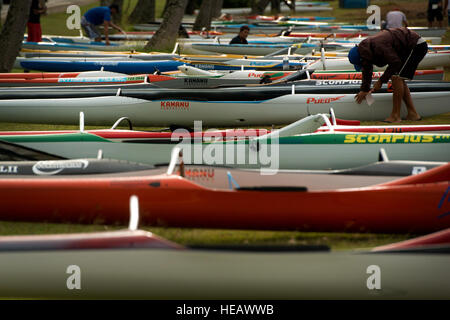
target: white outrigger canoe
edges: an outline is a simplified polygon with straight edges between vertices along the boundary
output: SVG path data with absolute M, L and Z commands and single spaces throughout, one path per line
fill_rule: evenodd
M 10 89 L 5 90 L 0 101 L 0 117 L 2 122 L 14 122 L 64 124 L 76 124 L 79 112 L 84 111 L 90 125 L 107 125 L 124 116 L 128 117 L 137 126 L 161 126 L 176 125 L 192 127 L 195 121 L 200 120 L 204 126 L 282 125 L 287 124 L 312 114 L 327 113 L 330 107 L 334 109 L 337 117 L 343 119 L 370 120 L 383 120 L 392 111 L 392 94 L 385 92 L 372 94 L 375 101 L 370 107 L 366 102 L 358 104 L 353 100 L 361 81 L 355 80 L 315 81 L 315 85 L 244 87 L 216 89 L 196 89 L 195 92 L 188 89 L 175 90 L 171 89 L 118 89 L 83 91 L 79 89 L 65 90 L 49 90 L 40 94 L 41 98 L 35 98 L 39 93 L 30 89 L 17 91 Z M 411 94 L 417 110 L 421 116 L 426 117 L 450 112 L 450 91 L 431 91 L 433 86 L 415 92 L 411 83 Z M 406 110 L 402 108 L 401 116 L 406 117 Z
M 95 157 L 100 149 L 107 158 L 140 162 L 150 164 L 164 164 L 171 155 L 173 147 L 178 146 L 183 150 L 183 158 L 187 164 L 223 165 L 242 168 L 291 169 L 342 169 L 365 165 L 377 161 L 381 147 L 388 154 L 390 160 L 437 161 L 450 162 L 450 135 L 440 134 L 424 134 L 331 132 L 312 133 L 329 120 L 324 114 L 318 114 L 298 121 L 277 131 L 256 138 L 231 141 L 215 141 L 213 136 L 210 143 L 196 143 L 187 130 L 175 131 L 170 141 L 164 141 L 134 138 L 126 139 L 109 139 L 82 131 L 78 133 L 0 135 L 1 140 L 67 158 Z M 198 138 L 201 139 L 201 131 Z

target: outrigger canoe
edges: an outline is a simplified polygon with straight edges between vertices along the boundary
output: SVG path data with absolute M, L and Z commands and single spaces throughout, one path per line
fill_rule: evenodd
M 64 88 L 57 90 L 52 89 L 46 90 L 30 88 L 23 90 L 8 89 L 0 92 L 0 113 L 2 122 L 13 122 L 75 124 L 81 111 L 85 113 L 89 124 L 97 125 L 104 124 L 108 125 L 121 117 L 126 116 L 137 126 L 159 126 L 178 125 L 192 127 L 195 120 L 201 120 L 204 126 L 274 125 L 291 123 L 310 114 L 325 113 L 332 107 L 337 117 L 343 119 L 370 120 L 383 120 L 392 111 L 392 94 L 383 89 L 373 95 L 375 102 L 370 106 L 365 102 L 358 104 L 353 100 L 361 85 L 359 80 L 327 80 L 323 81 L 302 82 L 296 85 L 282 85 L 212 89 L 165 89 L 149 90 L 151 84 L 138 87 L 132 84 L 125 87 L 101 88 L 87 90 Z M 410 81 L 408 85 L 418 113 L 425 117 L 449 112 L 450 91 L 447 82 L 416 82 Z M 401 112 L 402 117 L 406 117 L 406 109 Z
M 192 43 L 192 48 L 199 51 L 205 51 L 210 52 L 230 54 L 253 55 L 266 55 L 271 54 L 282 49 L 289 48 L 293 44 L 229 44 L 207 43 Z M 305 54 L 310 53 L 314 49 L 320 48 L 320 44 L 304 43 L 295 44 L 297 54 Z M 329 50 L 334 50 L 343 49 L 342 45 L 336 44 L 328 44 L 326 43 L 322 45 Z
M 291 71 L 255 71 L 213 72 L 203 70 L 184 65 L 177 68 L 183 72 L 179 73 L 128 75 L 115 73 L 102 75 L 100 71 L 95 77 L 87 74 L 91 72 L 69 73 L 26 73 L 0 74 L 0 86 L 9 87 L 50 86 L 73 86 L 113 84 L 127 84 L 150 83 L 162 88 L 172 88 L 176 89 L 189 88 L 211 88 L 225 86 L 230 86 L 266 83 L 288 80 L 293 81 L 293 77 L 297 80 L 307 78 L 321 80 L 357 80 L 361 79 L 361 72 L 341 71 L 336 72 L 324 71 L 312 72 L 308 75 L 305 70 L 301 76 L 302 71 L 298 72 L 298 77 Z M 442 80 L 443 76 L 443 70 L 417 70 L 413 79 L 418 80 Z M 382 72 L 373 72 L 373 79 L 378 79 L 382 74 Z
M 101 149 L 105 157 L 152 164 L 166 164 L 174 146 L 182 148 L 186 164 L 198 164 L 221 165 L 242 168 L 260 168 L 275 171 L 279 169 L 343 169 L 370 164 L 378 159 L 380 147 L 385 149 L 391 160 L 450 161 L 450 135 L 442 134 L 363 133 L 349 132 L 326 132 L 312 133 L 328 120 L 323 114 L 308 117 L 277 131 L 251 139 L 223 139 L 223 134 L 211 135 L 202 144 L 201 124 L 200 131 L 194 132 L 194 139 L 186 129 L 179 129 L 170 134 L 165 133 L 165 138 L 149 138 L 148 134 L 139 132 L 134 134 L 115 132 L 93 134 L 82 132 L 77 133 L 27 134 L 6 133 L 0 136 L 2 140 L 66 158 L 76 158 L 95 157 Z M 240 134 L 251 136 L 251 129 Z M 252 136 L 258 136 L 255 131 Z
M 101 60 L 101 59 L 90 61 L 77 60 L 68 58 L 67 60 L 57 60 L 47 59 L 31 58 L 19 61 L 20 66 L 18 67 L 27 70 L 35 70 L 47 72 L 70 72 L 93 71 L 98 71 L 102 70 L 130 74 L 152 73 L 156 71 L 161 71 L 161 72 L 178 70 L 176 68 L 184 63 L 173 60 L 155 60 L 143 61 L 138 59 L 134 60 L 121 60 L 115 61 L 113 57 L 108 60 Z
M 285 246 L 261 245 L 209 245 L 184 247 L 176 251 L 176 245 L 145 231 L 117 231 L 64 235 L 1 237 L 2 244 L 0 277 L 2 281 L 0 292 L 1 298 L 20 297 L 34 299 L 95 299 L 126 299 L 221 300 L 280 300 L 317 299 L 420 300 L 447 300 L 450 296 L 450 285 L 446 280 L 450 258 L 449 254 L 426 254 L 422 252 L 371 253 L 358 251 L 345 251 L 329 252 L 327 246 L 293 244 Z M 64 282 L 71 275 L 54 276 L 75 262 L 81 269 L 81 290 L 68 290 Z M 274 308 L 247 301 L 230 310 L 249 310 L 246 312 L 285 312 L 284 303 L 275 304 Z M 366 283 L 371 274 L 367 274 L 367 268 L 373 265 L 381 266 L 381 290 L 368 290 Z M 161 302 L 157 301 L 153 306 L 168 313 L 183 312 L 182 305 L 168 309 L 166 304 L 160 308 Z M 344 313 L 349 305 L 342 301 L 334 311 Z M 402 314 L 414 314 L 415 308 L 401 310 Z M 25 272 L 23 268 L 33 260 L 33 267 Z M 30 251 L 40 249 L 44 252 Z
M 285 230 L 379 232 L 393 233 L 430 232 L 450 228 L 449 202 L 445 200 L 448 195 L 450 175 L 450 163 L 416 175 L 371 187 L 346 189 L 308 191 L 308 186 L 291 188 L 269 187 L 238 188 L 234 190 L 215 190 L 202 187 L 179 176 L 171 175 L 160 175 L 144 177 L 81 179 L 0 179 L 0 219 L 19 221 L 43 221 L 89 223 L 96 221 L 115 223 L 128 221 L 127 204 L 130 197 L 135 194 L 140 200 L 141 220 L 143 224 L 185 227 Z

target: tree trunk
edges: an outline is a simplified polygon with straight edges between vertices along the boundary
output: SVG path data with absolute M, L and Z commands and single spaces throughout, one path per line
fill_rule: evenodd
M 153 22 L 155 21 L 155 17 L 156 1 L 154 0 L 139 0 L 130 16 L 129 15 L 128 21 L 131 23 L 142 23 Z
M 161 13 L 161 17 L 160 15 L 161 18 L 164 17 L 167 10 L 168 4 L 168 0 L 166 0 L 165 3 L 164 7 Z
M 160 27 L 150 40 L 148 42 L 145 47 L 145 50 L 161 51 L 170 49 L 174 44 L 176 40 L 181 23 L 185 10 L 187 4 L 187 0 L 167 0 L 166 6 L 166 10 L 163 17 L 163 21 Z
M 197 1 L 195 0 L 188 0 L 188 3 L 186 7 L 185 14 L 189 15 L 193 15 L 194 13 L 194 11 L 197 7 Z
M 32 0 L 24 0 L 20 1 L 11 1 L 6 20 L 0 34 L 0 72 L 10 72 L 14 64 L 16 58 L 20 50 L 22 43 L 31 6 Z
M 194 27 L 193 25 L 193 30 L 194 30 L 198 31 L 203 29 L 201 28 L 206 28 L 208 31 L 210 28 L 212 17 L 212 11 L 213 3 L 217 0 L 206 0 L 202 2 L 199 12 L 195 20 Z
M 252 14 L 256 14 L 260 15 L 264 14 L 265 9 L 271 0 L 260 0 L 256 2 L 252 8 Z
M 217 18 L 221 16 L 221 12 L 223 4 L 223 0 L 216 0 L 213 2 L 212 9 L 212 18 Z

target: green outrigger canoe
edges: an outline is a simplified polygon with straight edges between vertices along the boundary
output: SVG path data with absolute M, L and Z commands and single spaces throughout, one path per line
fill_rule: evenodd
M 325 122 L 322 114 L 307 117 L 279 130 L 257 138 L 245 139 L 222 140 L 206 138 L 196 138 L 186 137 L 187 131 L 178 129 L 168 138 L 156 138 L 152 139 L 130 135 L 128 131 L 108 139 L 91 133 L 81 132 L 75 133 L 29 134 L 0 135 L 0 140 L 6 141 L 67 158 L 95 157 L 101 149 L 105 158 L 119 159 L 151 164 L 167 164 L 174 146 L 179 146 L 183 151 L 185 162 L 191 164 L 223 165 L 228 167 L 281 169 L 342 169 L 364 165 L 377 161 L 380 149 L 384 149 L 391 160 L 450 161 L 450 135 L 446 134 L 361 133 L 349 132 L 334 132 L 312 133 Z

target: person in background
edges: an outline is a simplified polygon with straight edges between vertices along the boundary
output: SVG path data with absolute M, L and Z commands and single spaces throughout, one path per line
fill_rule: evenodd
M 397 8 L 393 10 L 388 12 L 386 16 L 386 28 L 393 28 L 408 27 L 408 23 L 405 14 Z
M 355 97 L 356 102 L 359 104 L 365 99 L 367 95 L 380 89 L 384 83 L 392 79 L 393 95 L 393 108 L 390 116 L 383 121 L 391 123 L 396 122 L 401 122 L 401 118 L 400 113 L 402 100 L 405 102 L 408 113 L 406 119 L 416 121 L 421 119 L 414 106 L 409 89 L 404 80 L 407 79 L 412 79 L 420 62 L 425 56 L 428 50 L 428 46 L 425 40 L 416 33 L 408 28 L 404 27 L 400 28 L 386 29 L 361 41 L 358 46 L 353 47 L 349 52 L 348 56 L 349 60 L 354 66 L 357 72 L 362 70 L 362 84 L 359 92 Z M 388 65 L 382 76 L 377 81 L 370 90 L 373 71 L 373 65 L 380 67 Z
M 239 34 L 233 38 L 232 39 L 229 44 L 248 44 L 247 40 L 246 40 L 249 33 L 250 29 L 248 26 L 244 25 L 245 26 L 241 26 Z
M 443 14 L 446 15 L 447 15 L 448 21 L 448 27 L 450 27 L 450 2 L 449 0 L 445 0 L 445 4 L 443 8 Z
M 96 7 L 89 10 L 85 13 L 81 19 L 81 25 L 89 38 L 99 42 L 101 41 L 101 34 L 98 29 L 97 26 L 104 24 L 104 29 L 105 39 L 106 45 L 110 45 L 109 36 L 109 26 L 119 31 L 124 34 L 126 33 L 118 26 L 111 22 L 111 16 L 119 12 L 119 7 L 116 5 L 111 5 L 108 7 Z
M 45 14 L 47 9 L 44 0 L 32 0 L 32 4 L 31 4 L 29 16 L 27 24 L 28 33 L 27 42 L 42 42 L 42 31 L 40 21 L 40 15 Z
M 442 0 L 429 0 L 428 5 L 427 15 L 428 23 L 428 27 L 431 28 L 435 19 L 438 23 L 439 28 L 442 28 L 443 14 L 443 5 Z

